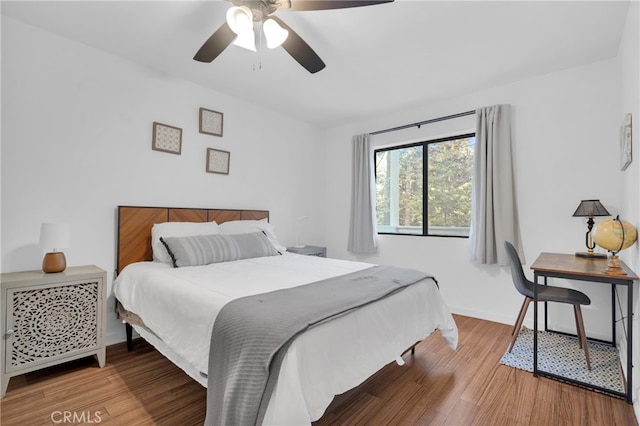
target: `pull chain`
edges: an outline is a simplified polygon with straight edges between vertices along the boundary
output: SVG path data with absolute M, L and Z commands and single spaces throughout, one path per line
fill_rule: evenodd
M 257 54 L 258 54 L 258 59 L 257 70 L 261 70 L 262 68 L 262 62 L 263 40 L 263 36 L 262 23 L 259 23 L 255 25 L 260 28 L 258 28 L 258 30 L 259 36 Z M 256 70 L 256 64 L 254 61 L 253 68 L 254 73 Z

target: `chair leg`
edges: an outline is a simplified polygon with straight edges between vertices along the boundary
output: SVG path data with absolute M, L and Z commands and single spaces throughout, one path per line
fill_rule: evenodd
M 511 352 L 516 341 L 518 336 L 518 334 L 523 322 L 530 303 L 533 299 L 530 298 L 526 296 L 520 311 L 516 322 L 512 331 L 513 337 L 508 348 L 508 352 Z
M 518 326 L 520 322 L 521 317 L 523 317 L 526 312 L 528 305 L 528 299 L 529 298 L 525 297 L 517 318 L 516 322 L 513 327 L 512 330 L 512 335 L 516 334 L 520 331 Z
M 574 305 L 574 310 L 576 318 L 576 324 L 578 331 L 579 338 L 581 342 L 585 355 L 587 367 L 589 371 L 591 371 L 590 356 L 589 358 L 588 347 L 586 338 L 586 334 L 583 320 L 580 305 Z
M 581 349 L 583 349 L 582 331 L 579 325 L 578 311 L 579 305 L 574 305 L 574 317 L 576 325 L 577 335 L 580 350 Z M 586 340 L 586 335 L 585 338 Z

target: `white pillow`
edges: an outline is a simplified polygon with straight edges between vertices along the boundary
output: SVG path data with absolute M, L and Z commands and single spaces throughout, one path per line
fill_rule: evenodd
M 275 256 L 279 254 L 264 232 L 259 232 L 227 235 L 203 235 L 161 238 L 161 242 L 165 245 L 175 267 L 206 265 L 214 263 L 227 262 L 242 259 L 270 256 Z
M 153 260 L 159 262 L 173 264 L 165 246 L 160 242 L 160 237 L 178 237 L 185 236 L 206 235 L 219 234 L 219 225 L 214 221 L 212 222 L 167 222 L 154 224 L 151 231 L 152 241 Z
M 251 233 L 258 231 L 264 231 L 276 250 L 283 254 L 286 250 L 286 247 L 281 245 L 278 241 L 274 231 L 274 227 L 265 219 L 260 220 L 238 220 L 225 222 L 219 225 L 219 233 L 224 235 Z

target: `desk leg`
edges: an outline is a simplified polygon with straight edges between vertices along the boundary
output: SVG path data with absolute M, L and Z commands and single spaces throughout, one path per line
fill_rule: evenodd
M 633 334 L 632 327 L 633 323 L 632 319 L 633 315 L 633 290 L 634 282 L 630 280 L 627 284 L 627 321 L 628 325 L 627 330 L 627 393 L 626 397 L 627 403 L 632 404 L 632 392 L 633 388 L 632 383 L 632 369 L 633 365 L 632 361 L 633 353 Z
M 611 297 L 612 320 L 612 346 L 616 348 L 616 337 L 617 339 L 616 332 L 615 308 L 616 292 L 616 284 L 612 284 L 611 287 L 612 292 Z
M 537 349 L 538 345 L 538 338 L 537 334 L 538 328 L 538 273 L 534 271 L 534 278 L 535 282 L 534 289 L 534 326 L 533 333 L 534 331 L 533 342 L 533 376 L 538 377 Z
M 546 300 L 544 303 L 544 330 L 545 332 L 549 330 L 548 323 L 548 303 Z M 543 283 L 546 287 L 548 284 L 548 277 L 546 276 L 544 276 L 544 283 Z

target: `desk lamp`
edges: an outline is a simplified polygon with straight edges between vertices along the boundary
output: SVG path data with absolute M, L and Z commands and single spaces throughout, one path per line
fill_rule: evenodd
M 573 217 L 588 217 L 587 223 L 588 229 L 585 236 L 585 243 L 588 250 L 587 252 L 576 252 L 575 255 L 580 257 L 601 258 L 607 258 L 607 254 L 594 253 L 595 244 L 592 237 L 592 229 L 594 225 L 593 217 L 598 216 L 610 216 L 610 214 L 600 202 L 599 200 L 582 200 L 573 215 Z
M 42 265 L 43 272 L 48 273 L 55 273 L 64 271 L 66 268 L 66 259 L 64 253 L 56 250 L 62 248 L 66 248 L 70 246 L 70 228 L 68 224 L 56 223 L 42 223 L 40 234 L 40 246 L 45 249 L 52 249 L 52 252 L 48 252 L 44 257 Z

